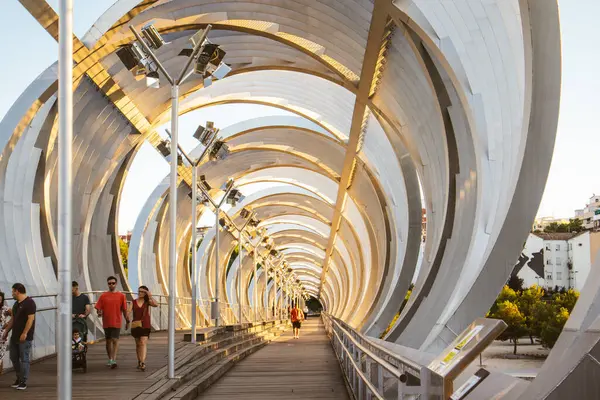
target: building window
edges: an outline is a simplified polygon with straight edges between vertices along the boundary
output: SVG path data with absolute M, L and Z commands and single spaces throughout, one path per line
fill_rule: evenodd
M 568 250 L 571 251 L 572 249 L 572 243 L 569 243 L 568 246 Z
M 558 271 L 556 273 L 556 279 L 558 280 L 562 280 L 562 272 Z
M 548 258 L 546 261 L 547 266 L 548 265 L 552 265 L 552 259 Z
M 547 273 L 546 276 L 546 280 L 552 280 L 552 273 L 550 272 L 551 273 Z
M 547 251 L 551 251 L 551 247 L 548 243 L 545 247 Z
M 556 260 L 556 265 L 559 265 L 559 267 L 562 263 L 562 259 L 559 257 L 557 257 Z
M 556 251 L 560 251 L 560 244 L 556 244 Z

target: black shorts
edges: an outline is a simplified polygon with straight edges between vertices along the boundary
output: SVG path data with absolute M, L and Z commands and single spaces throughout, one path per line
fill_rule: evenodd
M 292 324 L 293 328 L 295 328 L 300 329 L 301 327 L 301 322 L 299 321 L 293 321 Z
M 151 329 L 149 328 L 137 327 L 131 329 L 131 333 L 134 338 L 147 337 L 149 337 Z
M 120 328 L 104 328 L 105 338 L 108 339 L 119 339 L 120 337 Z

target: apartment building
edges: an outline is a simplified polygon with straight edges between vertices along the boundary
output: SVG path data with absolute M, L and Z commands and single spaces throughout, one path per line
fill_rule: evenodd
M 575 210 L 575 218 L 580 218 L 583 222 L 583 226 L 587 229 L 600 229 L 600 195 L 593 194 L 589 199 L 587 205 L 582 209 Z
M 600 232 L 585 231 L 578 233 L 530 233 L 513 273 L 523 279 L 526 287 L 536 284 L 548 288 L 560 287 L 571 288 L 578 290 L 582 288 L 600 249 Z

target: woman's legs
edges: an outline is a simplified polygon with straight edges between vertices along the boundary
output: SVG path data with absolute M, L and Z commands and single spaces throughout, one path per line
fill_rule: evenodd
M 141 363 L 144 364 L 146 359 L 147 352 L 147 348 L 148 336 L 143 336 L 139 338 L 140 344 L 140 354 L 139 358 Z
M 136 354 L 138 362 L 138 368 L 141 362 L 141 338 L 135 338 L 136 348 Z

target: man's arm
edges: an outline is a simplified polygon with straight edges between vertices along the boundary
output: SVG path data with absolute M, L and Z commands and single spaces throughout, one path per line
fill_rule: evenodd
M 122 309 L 123 315 L 125 319 L 126 323 L 126 330 L 129 329 L 129 325 L 130 321 L 129 316 L 127 311 L 128 309 L 126 298 L 124 294 L 122 296 Z
M 102 317 L 103 313 L 102 306 L 103 308 L 103 303 L 102 301 L 103 295 L 101 295 L 95 305 L 95 308 L 99 317 Z
M 84 311 L 85 318 L 87 318 L 91 312 L 91 305 L 89 297 L 86 295 L 85 294 L 87 301 L 86 299 L 85 309 L 85 313 Z
M 23 343 L 26 341 L 27 335 L 32 326 L 35 319 L 35 314 L 28 314 L 27 319 L 25 327 L 20 337 L 20 342 Z

